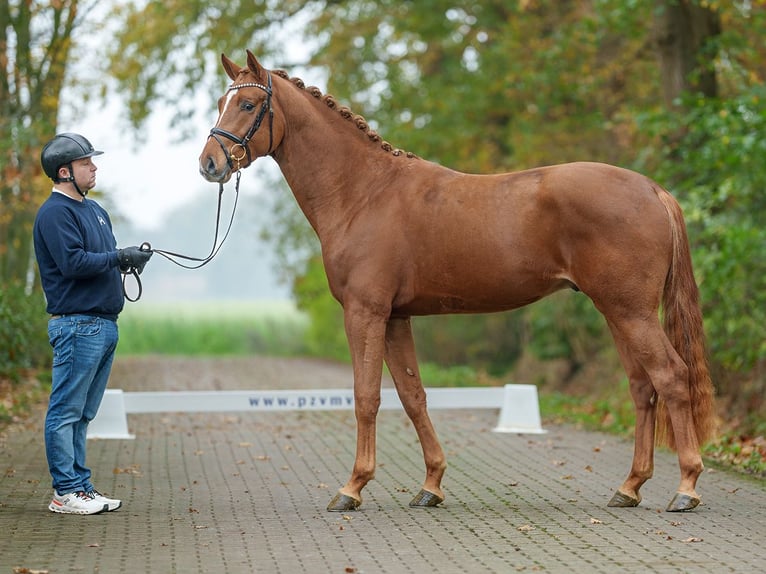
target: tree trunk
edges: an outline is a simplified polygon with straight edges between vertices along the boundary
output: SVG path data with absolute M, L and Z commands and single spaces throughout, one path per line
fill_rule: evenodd
M 55 134 L 60 96 L 63 87 L 72 34 L 77 23 L 78 1 L 58 2 L 51 8 L 40 9 L 31 2 L 12 2 L 0 0 L 0 128 L 0 253 L 0 287 L 7 284 L 37 285 L 37 281 L 33 279 L 34 263 L 32 237 L 32 227 L 37 207 L 49 192 L 51 183 L 42 173 L 39 159 L 41 145 Z
M 677 107 L 676 99 L 684 92 L 700 93 L 708 97 L 717 97 L 717 85 L 714 63 L 717 52 L 717 38 L 721 32 L 720 14 L 711 7 L 702 6 L 700 0 L 657 0 L 653 23 L 653 42 L 660 64 L 664 101 L 667 108 Z

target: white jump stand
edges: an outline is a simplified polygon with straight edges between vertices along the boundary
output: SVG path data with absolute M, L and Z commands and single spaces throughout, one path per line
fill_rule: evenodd
M 134 439 L 135 435 L 130 434 L 128 430 L 127 417 L 123 393 L 122 389 L 107 389 L 104 395 L 97 415 L 88 426 L 87 439 Z

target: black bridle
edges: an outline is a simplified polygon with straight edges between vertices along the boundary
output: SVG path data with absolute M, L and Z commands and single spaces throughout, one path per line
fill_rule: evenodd
M 208 136 L 216 140 L 222 149 L 230 168 L 239 171 L 243 159 L 247 157 L 248 165 L 253 161 L 249 147 L 250 141 L 260 127 L 267 112 L 269 116 L 269 146 L 264 156 L 271 153 L 273 142 L 273 122 L 272 93 L 272 81 L 270 72 L 267 72 L 267 85 L 251 82 L 230 85 L 225 93 L 243 88 L 254 87 L 263 90 L 267 95 L 254 121 L 243 138 L 228 131 L 214 126 Z M 220 135 L 234 142 L 228 150 Z M 234 164 L 236 161 L 236 169 Z

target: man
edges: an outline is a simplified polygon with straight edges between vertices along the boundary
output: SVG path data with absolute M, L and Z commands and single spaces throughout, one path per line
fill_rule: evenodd
M 33 229 L 35 251 L 50 318 L 48 325 L 49 340 L 53 349 L 52 386 L 45 423 L 46 453 L 54 491 L 48 510 L 59 513 L 88 515 L 119 509 L 121 500 L 108 498 L 99 493 L 90 481 L 91 471 L 86 466 L 86 435 L 88 424 L 96 415 L 106 387 L 118 339 L 117 318 L 125 303 L 120 271 L 142 271 L 153 252 L 135 247 L 117 249 L 109 215 L 100 205 L 85 196 L 95 185 L 97 168 L 92 158 L 103 153 L 94 149 L 87 139 L 76 133 L 60 133 L 44 146 L 41 155 L 42 170 L 54 181 L 52 193 L 38 210 Z

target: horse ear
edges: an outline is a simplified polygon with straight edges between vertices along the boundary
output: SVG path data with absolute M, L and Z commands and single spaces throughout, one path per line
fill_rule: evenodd
M 262 67 L 254 55 L 250 50 L 247 50 L 247 65 L 250 71 L 257 77 L 261 76 Z
M 237 76 L 241 69 L 238 65 L 226 57 L 226 55 L 222 53 L 221 56 L 221 60 L 224 70 L 231 80 L 235 80 Z

